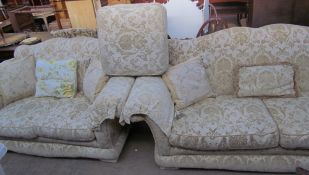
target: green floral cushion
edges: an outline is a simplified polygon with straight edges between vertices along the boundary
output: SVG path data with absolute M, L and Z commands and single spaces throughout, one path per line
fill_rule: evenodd
M 50 61 L 44 60 L 37 60 L 36 65 L 36 72 L 35 72 L 37 80 L 36 87 L 36 92 L 35 96 L 38 97 L 48 96 L 59 97 L 59 98 L 64 97 L 74 97 L 76 93 L 77 89 L 77 76 L 76 72 L 77 66 L 77 61 L 72 59 L 66 60 L 48 60 Z

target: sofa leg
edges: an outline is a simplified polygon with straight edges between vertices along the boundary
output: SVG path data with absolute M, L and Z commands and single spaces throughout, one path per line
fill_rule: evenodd
M 296 174 L 299 175 L 309 175 L 309 171 L 305 169 L 298 167 L 296 169 Z

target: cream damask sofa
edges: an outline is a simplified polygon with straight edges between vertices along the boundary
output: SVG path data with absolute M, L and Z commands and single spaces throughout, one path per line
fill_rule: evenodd
M 155 140 L 155 161 L 160 167 L 171 168 L 197 168 L 271 172 L 295 172 L 296 167 L 309 168 L 309 98 L 308 94 L 309 86 L 309 28 L 300 26 L 279 24 L 275 24 L 255 29 L 253 28 L 238 27 L 225 30 L 191 40 L 179 40 L 173 39 L 169 40 L 169 57 L 171 65 L 178 65 L 189 59 L 203 57 L 203 63 L 208 65 L 208 71 L 210 84 L 215 93 L 215 97 L 203 99 L 190 106 L 180 110 L 175 110 L 175 116 L 169 116 L 162 112 L 157 111 L 159 118 L 146 114 L 145 120 L 151 129 Z M 238 80 L 234 71 L 240 66 L 269 65 L 275 64 L 290 64 L 295 66 L 295 83 L 298 95 L 290 98 L 279 97 L 275 98 L 267 97 L 237 98 L 235 84 Z M 130 101 L 130 95 L 125 107 L 124 112 L 137 103 Z M 266 75 L 276 83 L 278 77 Z M 171 121 L 169 126 L 163 125 L 164 121 Z M 251 86 L 258 86 L 260 82 L 256 81 Z M 162 97 L 158 102 L 164 101 L 166 97 Z M 128 114 L 132 116 L 141 112 L 137 112 Z M 138 104 L 144 104 L 139 100 Z M 190 93 L 195 93 L 193 89 Z
M 309 98 L 308 94 L 309 86 L 309 28 L 300 26 L 277 24 L 255 29 L 238 27 L 220 31 L 209 35 L 189 40 L 180 40 L 172 39 L 168 41 L 161 38 L 166 36 L 166 18 L 164 10 L 157 4 L 150 5 L 138 5 L 106 7 L 98 11 L 98 35 L 103 64 L 109 74 L 120 76 L 136 76 L 135 81 L 121 113 L 120 122 L 130 123 L 145 120 L 152 132 L 155 140 L 155 161 L 162 168 L 197 168 L 271 172 L 295 172 L 296 167 L 309 168 Z M 191 82 L 200 79 L 205 68 L 209 83 L 205 88 L 211 88 L 212 93 L 206 98 L 196 100 L 194 104 L 180 108 L 177 104 L 179 100 L 175 100 L 173 96 L 181 95 L 184 99 L 184 103 L 193 96 L 198 96 L 202 89 L 195 88 L 189 89 L 185 88 L 199 86 Z M 264 94 L 260 91 L 255 92 L 254 88 L 259 88 L 262 83 L 254 76 L 261 76 L 264 80 L 283 86 L 276 89 L 263 89 L 280 95 L 275 98 Z M 183 70 L 173 77 L 180 87 L 187 90 L 185 94 L 177 94 L 167 79 L 169 72 L 175 69 L 183 66 Z M 261 70 L 242 77 L 241 68 L 247 69 L 254 66 L 254 70 Z M 149 21 L 144 21 L 153 9 L 157 9 L 155 17 Z M 150 29 L 156 26 L 156 32 L 144 34 L 145 29 Z M 241 84 L 252 83 L 243 87 L 253 92 L 242 90 Z M 192 62 L 188 63 L 191 59 L 200 59 L 201 63 Z M 283 94 L 292 90 L 292 94 L 288 97 Z M 256 97 L 250 97 L 251 93 L 262 94 Z M 184 66 L 203 64 L 199 67 Z M 249 97 L 237 97 L 244 93 Z M 165 65 L 169 59 L 170 69 Z M 187 80 L 187 75 L 192 76 Z M 265 87 L 271 87 L 270 83 Z
M 15 54 L 15 58 L 4 62 L 0 64 L 0 131 L 0 142 L 6 145 L 8 150 L 20 153 L 49 157 L 76 157 L 93 158 L 111 162 L 117 161 L 128 134 L 128 128 L 120 125 L 117 119 L 120 115 L 116 114 L 112 116 L 104 115 L 107 111 L 105 107 L 107 104 L 116 102 L 119 106 L 118 111 L 121 111 L 121 104 L 124 104 L 126 98 L 133 83 L 133 78 L 108 78 L 102 69 L 100 58 L 98 43 L 98 39 L 87 37 L 77 37 L 72 39 L 60 38 L 54 38 L 33 46 L 21 46 L 16 49 Z M 34 97 L 35 87 L 35 83 L 34 72 L 36 59 L 58 60 L 65 59 L 77 59 L 77 82 L 78 94 L 73 98 Z M 114 86 L 122 86 L 116 90 Z M 106 94 L 116 94 L 112 96 Z

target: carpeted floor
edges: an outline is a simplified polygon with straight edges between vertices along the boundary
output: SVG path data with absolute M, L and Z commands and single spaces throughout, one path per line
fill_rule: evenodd
M 149 128 L 143 123 L 137 123 L 139 124 L 134 124 L 118 163 L 107 163 L 96 160 L 82 159 L 71 159 L 49 158 L 44 158 L 13 153 L 9 153 L 0 161 L 6 175 L 166 175 L 184 175 L 188 174 L 205 175 L 256 175 L 264 173 L 257 173 L 222 171 L 214 171 L 190 169 L 166 170 L 162 170 L 155 164 L 153 155 L 154 147 L 154 142 Z M 266 175 L 271 175 L 269 174 L 263 174 Z

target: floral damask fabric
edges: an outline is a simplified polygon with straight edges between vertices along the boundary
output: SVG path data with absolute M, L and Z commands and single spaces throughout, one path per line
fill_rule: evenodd
M 17 101 L 5 107 L 0 110 L 0 134 L 4 137 L 8 137 L 30 139 L 38 137 L 42 137 L 65 140 L 80 141 L 90 141 L 96 139 L 93 130 L 100 125 L 100 116 L 96 112 L 89 109 L 88 108 L 90 104 L 86 98 L 81 96 L 73 98 L 67 98 L 57 99 L 50 97 L 38 98 L 32 97 Z
M 96 59 L 92 59 L 90 64 L 86 71 L 85 76 L 83 82 L 83 91 L 86 97 L 92 102 L 93 102 L 98 94 L 102 89 L 107 82 L 109 78 L 106 74 L 103 69 L 100 61 Z
M 106 6 L 100 9 L 97 14 L 98 34 L 101 54 L 102 64 L 108 75 L 138 76 L 149 75 L 162 75 L 167 69 L 169 64 L 168 45 L 166 26 L 166 12 L 163 6 L 158 4 L 133 4 L 129 5 Z
M 17 100 L 34 95 L 35 89 L 35 82 L 36 84 L 35 76 L 34 72 L 35 66 L 34 60 L 31 58 L 27 58 L 23 59 L 13 59 L 5 61 L 0 64 L 0 108 L 6 105 Z
M 77 65 L 77 61 L 72 59 L 64 60 L 42 60 L 38 59 L 36 63 L 35 74 L 37 79 L 35 96 L 38 97 L 50 96 L 62 98 L 60 97 L 74 97 L 76 93 L 77 89 L 77 77 L 76 73 Z
M 161 78 L 157 77 L 140 77 L 136 79 L 125 105 L 120 118 L 120 122 L 130 123 L 130 120 L 133 115 L 144 115 L 148 116 L 151 120 L 155 122 L 168 137 L 171 131 L 172 123 L 174 116 L 174 105 L 170 94 L 164 82 Z
M 269 99 L 265 99 L 264 102 L 272 115 L 277 124 L 280 131 L 280 145 L 285 148 L 294 149 L 301 148 L 305 149 L 309 149 L 309 128 L 308 130 L 309 122 L 309 97 L 301 97 L 297 98 L 291 98 Z
M 170 91 L 173 99 L 175 103 L 178 110 L 186 107 L 193 104 L 198 101 L 203 99 L 207 97 L 215 96 L 214 95 L 210 86 L 206 69 L 204 66 L 201 58 L 194 58 L 196 59 L 191 59 L 185 62 L 175 66 L 171 67 L 162 77 Z
M 278 146 L 279 138 L 278 128 L 277 127 L 266 107 L 260 99 L 246 98 L 247 99 L 233 98 L 234 97 L 226 98 L 222 97 L 220 98 L 207 98 L 207 99 L 178 112 L 174 120 L 171 135 L 169 139 L 170 144 L 177 147 L 199 150 L 223 150 L 246 149 L 256 149 L 269 148 Z
M 128 97 L 132 87 L 135 80 L 134 78 L 130 77 L 112 77 L 107 83 L 106 85 L 98 95 L 93 104 L 94 107 L 102 117 L 104 119 L 115 119 L 115 117 L 120 117 L 124 106 Z
M 65 29 L 53 31 L 50 32 L 53 37 L 55 37 L 70 38 L 83 36 L 86 37 L 90 37 L 97 38 L 97 34 L 96 30 L 91 29 L 75 28 L 68 28 L 70 29 Z
M 111 148 L 107 149 L 98 148 L 80 145 L 75 145 L 56 143 L 46 143 L 31 141 L 25 141 L 3 140 L 1 138 L 0 142 L 4 144 L 9 150 L 14 152 L 32 155 L 47 157 L 67 157 L 76 158 L 80 157 L 98 159 L 109 162 L 116 162 L 121 152 L 122 148 L 125 143 L 128 133 L 127 131 L 123 131 L 115 140 L 115 146 Z M 115 137 L 112 134 L 111 137 Z M 87 143 L 89 142 L 84 142 Z
M 155 158 L 156 162 L 160 167 L 175 168 L 197 168 L 212 169 L 227 170 L 242 171 L 265 172 L 286 173 L 295 172 L 296 168 L 300 167 L 308 169 L 309 165 L 309 160 L 308 156 L 304 156 L 282 155 L 203 155 L 190 155 L 168 156 L 161 156 L 155 153 Z
M 235 81 L 234 72 L 235 67 L 242 65 L 253 65 L 270 64 L 287 62 L 297 66 L 299 70 L 299 80 L 296 80 L 301 92 L 302 91 L 309 91 L 309 28 L 307 27 L 285 24 L 276 24 L 258 28 L 253 28 L 237 27 L 219 31 L 209 35 L 190 40 L 175 40 L 173 39 L 169 41 L 170 61 L 171 64 L 176 64 L 195 57 L 203 56 L 205 64 L 209 65 L 210 81 L 212 86 L 216 91 L 217 95 L 231 95 L 235 93 L 233 82 Z
M 284 64 L 286 65 L 272 65 L 244 67 L 240 67 L 238 71 L 238 90 L 237 94 L 239 97 L 258 96 L 256 97 L 275 96 L 295 97 L 296 94 L 294 82 L 295 72 L 292 65 Z
M 89 65 L 92 58 L 100 59 L 100 52 L 98 43 L 98 39 L 94 38 L 86 37 L 76 37 L 72 38 L 54 38 L 50 39 L 38 44 L 29 46 L 23 45 L 16 48 L 14 55 L 16 59 L 29 58 L 41 59 L 48 60 L 57 60 L 74 59 L 78 61 L 77 76 L 77 86 L 79 91 L 82 91 L 83 87 L 83 81 L 86 70 Z

